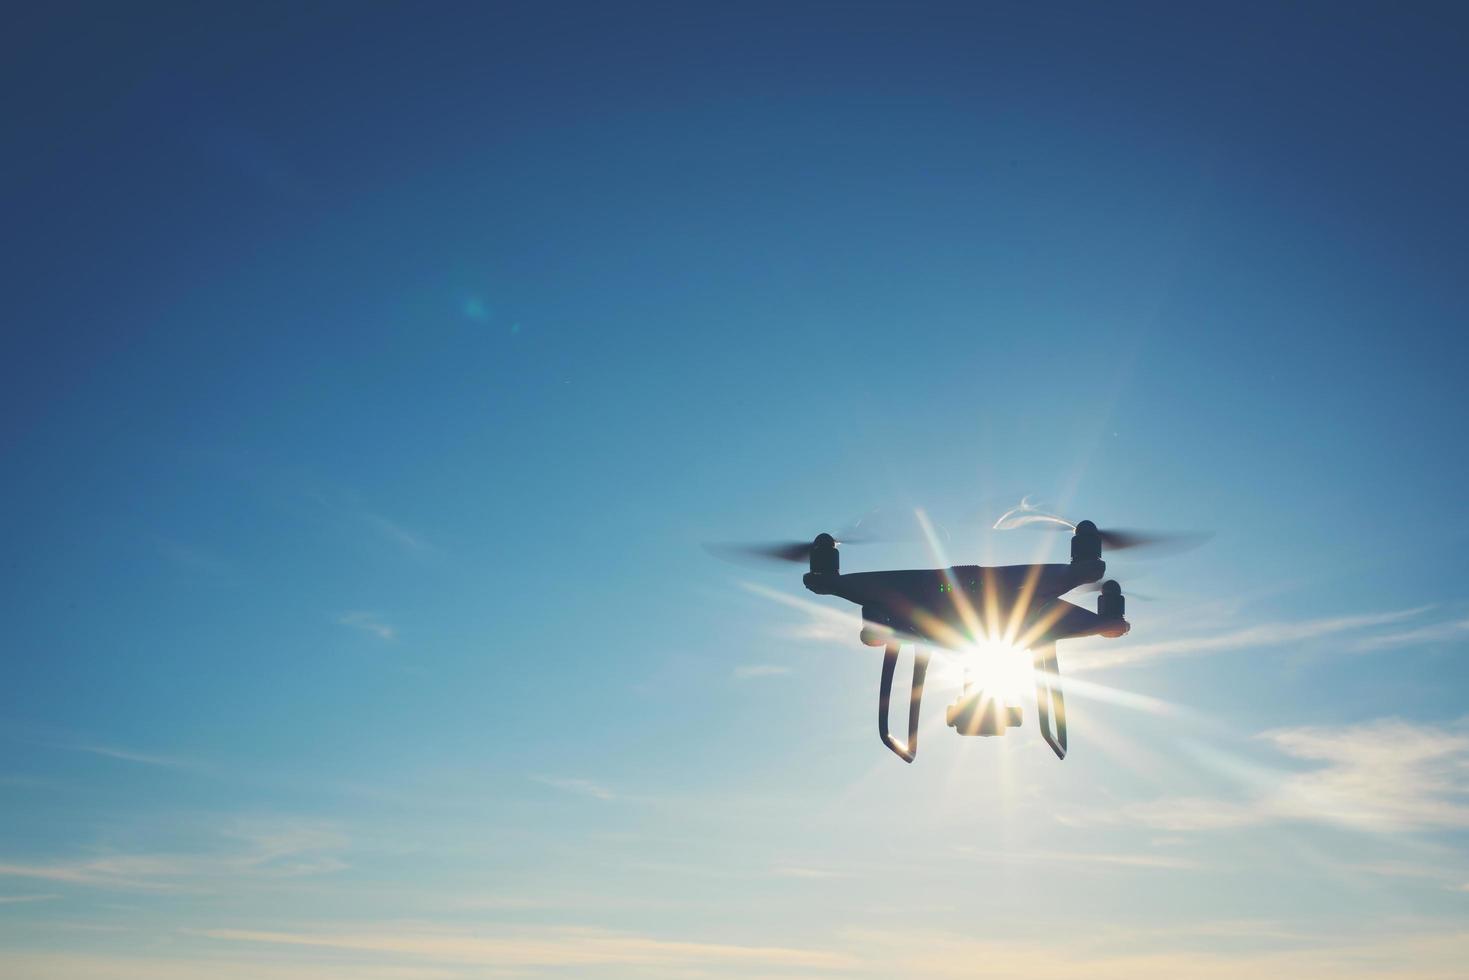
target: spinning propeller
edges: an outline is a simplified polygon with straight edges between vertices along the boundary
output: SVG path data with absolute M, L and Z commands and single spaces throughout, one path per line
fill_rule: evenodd
M 745 544 L 706 544 L 706 549 L 716 556 L 732 560 L 751 559 L 797 563 L 808 563 L 813 545 L 811 540 Z M 861 538 L 855 541 L 838 537 L 837 544 L 861 543 Z
M 809 561 L 814 541 L 806 539 L 770 542 L 705 544 L 706 550 L 718 557 L 734 561 L 763 560 L 805 564 Z M 836 546 L 905 540 L 914 537 L 913 533 L 903 533 L 874 519 L 878 514 L 874 512 L 863 516 L 831 536 Z

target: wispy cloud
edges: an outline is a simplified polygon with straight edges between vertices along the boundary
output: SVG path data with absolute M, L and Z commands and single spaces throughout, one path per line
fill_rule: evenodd
M 1324 823 L 1368 832 L 1395 833 L 1423 830 L 1469 828 L 1469 731 L 1463 721 L 1449 726 L 1418 724 L 1395 719 L 1382 719 L 1343 728 L 1303 727 L 1272 730 L 1259 736 L 1293 763 L 1311 763 L 1314 768 L 1257 768 L 1246 776 L 1250 795 L 1238 801 L 1200 797 L 1172 798 L 1129 804 L 1117 816 L 1122 821 L 1170 831 L 1198 831 L 1245 827 L 1285 821 Z
M 972 860 L 1022 864 L 1030 864 L 1038 862 L 1062 864 L 1074 867 L 1093 865 L 1115 868 L 1121 867 L 1147 869 L 1186 871 L 1202 870 L 1203 865 L 1194 860 L 1165 854 L 1092 851 L 1056 851 L 1038 850 L 992 851 L 961 845 L 955 849 L 957 853 Z
M 368 964 L 358 960 L 326 964 L 319 955 L 297 957 L 293 960 L 269 959 L 256 955 L 230 959 L 215 953 L 202 954 L 176 950 L 164 955 L 138 955 L 132 951 L 117 954 L 50 951 L 38 952 L 0 950 L 0 976 L 42 980 L 261 980 L 467 980 L 465 972 L 453 966 L 436 967 L 421 963 L 406 966 L 395 962 Z M 475 973 L 473 980 L 506 975 L 489 969 Z
M 804 621 L 786 628 L 784 634 L 799 639 L 824 642 L 853 640 L 860 629 L 860 618 L 851 607 L 844 609 L 823 605 L 778 591 L 759 584 L 746 582 L 740 585 L 750 592 L 803 613 Z
M 1412 933 L 1400 928 L 1390 935 L 1344 934 L 1281 938 L 1282 946 L 1266 949 L 1238 942 L 1221 946 L 1214 936 L 1239 934 L 1257 940 L 1263 933 L 1253 929 L 1237 934 L 1229 922 L 1222 933 L 1189 928 L 1168 949 L 1122 941 L 1126 937 L 1096 936 L 1070 937 L 1042 942 L 994 939 L 915 929 L 897 931 L 851 930 L 845 946 L 881 975 L 956 978 L 975 976 L 975 964 L 982 964 L 986 976 L 1055 980 L 1082 976 L 1098 980 L 1171 980 L 1181 976 L 1196 980 L 1233 980 L 1243 976 L 1290 977 L 1306 980 L 1390 976 L 1407 980 L 1437 980 L 1458 975 L 1469 952 L 1469 934 L 1458 929 Z
M 222 832 L 223 838 L 238 843 L 240 852 L 229 857 L 228 863 L 235 867 L 279 877 L 291 877 L 329 873 L 345 869 L 348 865 L 339 855 L 350 845 L 347 838 L 333 823 L 298 819 L 265 819 L 255 818 L 229 823 Z
M 547 786 L 566 792 L 602 800 L 611 800 L 615 798 L 615 794 L 608 788 L 596 782 L 587 779 L 558 777 L 545 775 L 538 775 L 533 777 L 535 781 Z
M 1124 645 L 1114 649 L 1096 649 L 1070 654 L 1069 667 L 1074 670 L 1098 669 L 1130 665 L 1164 658 L 1191 657 L 1238 650 L 1284 646 L 1344 633 L 1401 622 L 1422 615 L 1430 606 L 1409 609 L 1290 622 L 1286 621 L 1263 623 L 1223 633 L 1169 639 L 1148 643 Z
M 405 552 L 420 557 L 428 557 L 438 553 L 438 549 L 421 533 L 407 526 L 399 520 L 388 516 L 363 501 L 360 494 L 349 489 L 327 485 L 318 480 L 304 480 L 294 477 L 294 492 L 320 506 L 342 525 L 343 530 L 362 537 L 366 531 L 372 538 L 390 543 Z
M 91 743 L 63 743 L 57 747 L 96 755 L 112 759 L 153 766 L 178 769 L 199 768 L 197 763 L 179 757 L 147 753 L 110 745 Z
M 392 641 L 396 639 L 397 633 L 396 629 L 382 620 L 378 614 L 367 611 L 352 611 L 339 616 L 336 621 L 340 625 L 366 632 L 376 636 L 383 641 Z
M 798 866 L 783 866 L 772 869 L 771 873 L 774 877 L 813 880 L 829 880 L 847 878 L 851 876 L 846 873 L 832 870 Z
M 1371 652 L 1386 649 L 1415 646 L 1457 639 L 1469 639 L 1469 618 L 1419 626 L 1412 629 L 1359 638 L 1348 647 L 1355 652 Z
M 169 538 L 159 538 L 156 543 L 160 553 L 169 561 L 186 570 L 205 573 L 209 575 L 221 575 L 230 571 L 230 564 L 223 559 L 200 548 Z
M 748 664 L 735 667 L 733 673 L 737 679 L 750 679 L 786 675 L 791 673 L 791 668 L 781 665 L 757 664 Z
M 1156 934 L 1080 928 L 1038 939 L 1006 938 L 917 927 L 882 929 L 853 927 L 806 944 L 787 939 L 784 945 L 742 944 L 570 926 L 487 928 L 473 931 L 387 922 L 350 929 L 274 929 L 217 927 L 176 933 L 180 945 L 196 939 L 210 946 L 176 949 L 167 956 L 105 955 L 64 952 L 0 951 L 0 975 L 52 980 L 276 980 L 440 980 L 556 971 L 579 976 L 838 976 L 970 978 L 979 970 L 986 976 L 1057 980 L 1085 977 L 1101 980 L 1232 980 L 1244 976 L 1289 977 L 1312 980 L 1393 976 L 1399 980 L 1441 980 L 1461 976 L 1469 951 L 1469 934 L 1458 928 L 1415 929 L 1396 922 L 1392 931 L 1303 934 L 1276 931 L 1269 923 L 1170 922 L 1165 946 Z
M 854 969 L 860 964 L 856 958 L 830 950 L 688 941 L 591 928 L 553 927 L 468 933 L 437 929 L 405 930 L 400 928 L 352 932 L 274 931 L 223 928 L 203 930 L 196 934 L 225 942 L 320 947 L 363 953 L 387 953 L 435 962 L 475 964 L 499 967 L 585 969 L 600 967 L 690 969 L 703 966 L 736 967 L 743 971 L 768 971 L 771 967 L 791 969 Z
M 127 890 L 154 891 L 175 891 L 181 888 L 178 878 L 188 875 L 194 865 L 190 860 L 167 856 L 118 856 L 56 863 L 0 863 L 0 878 L 17 878 Z
M 1403 861 L 1377 861 L 1346 865 L 1347 870 L 1389 878 L 1435 880 L 1456 880 L 1461 876 L 1459 872 L 1445 866 Z
M 236 821 L 221 832 L 216 850 L 197 853 L 123 853 L 40 863 L 0 861 L 0 878 L 16 878 L 110 889 L 152 892 L 197 892 L 244 878 L 261 877 L 274 878 L 321 874 L 342 870 L 348 866 L 338 856 L 346 844 L 345 838 L 325 824 L 293 821 Z
M 17 904 L 48 901 L 58 899 L 60 896 L 56 894 L 23 894 L 21 895 L 8 895 L 0 896 L 0 904 Z
M 420 555 L 435 552 L 434 547 L 420 534 L 380 514 L 364 511 L 360 513 L 362 520 L 379 533 L 384 538 L 397 544 L 406 550 Z

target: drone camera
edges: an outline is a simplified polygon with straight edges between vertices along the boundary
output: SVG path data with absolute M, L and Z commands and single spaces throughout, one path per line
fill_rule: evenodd
M 894 632 L 889 621 L 890 617 L 879 607 L 871 606 L 863 606 L 862 615 L 863 622 L 859 640 L 866 646 L 878 647 L 887 645 L 892 639 Z
M 981 689 L 976 689 L 973 684 L 966 684 L 962 695 L 946 709 L 946 723 L 961 735 L 980 736 L 1003 735 L 1010 727 L 1020 727 L 1023 719 L 1022 708 L 1018 705 L 1005 705 Z

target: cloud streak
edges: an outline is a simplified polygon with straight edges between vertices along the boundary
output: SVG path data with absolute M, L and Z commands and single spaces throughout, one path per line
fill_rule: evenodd
M 438 962 L 477 964 L 500 967 L 585 969 L 591 967 L 687 968 L 722 964 L 753 970 L 759 968 L 850 969 L 859 965 L 854 957 L 828 950 L 676 940 L 599 929 L 566 927 L 477 934 L 426 929 L 361 932 L 298 932 L 234 929 L 205 929 L 196 934 L 224 942 L 319 947 L 362 953 L 384 953 Z
M 157 543 L 159 551 L 167 560 L 188 571 L 201 572 L 211 575 L 223 575 L 232 569 L 227 561 L 199 548 L 168 538 L 160 538 Z
M 421 555 L 433 553 L 436 549 L 421 535 L 388 518 L 376 513 L 362 511 L 361 518 L 384 538 L 398 545 L 407 551 Z
M 1327 824 L 1365 832 L 1388 834 L 1469 828 L 1469 733 L 1463 721 L 1447 726 L 1416 724 L 1396 719 L 1383 719 L 1344 728 L 1306 727 L 1276 729 L 1258 735 L 1294 764 L 1306 763 L 1312 768 L 1251 768 L 1245 776 L 1252 794 L 1239 800 L 1192 797 L 1168 798 L 1125 805 L 1113 819 L 1171 831 L 1210 831 L 1292 822 Z
M 225 846 L 211 852 L 191 853 L 112 854 L 72 860 L 37 863 L 0 861 L 0 877 L 52 882 L 114 890 L 149 892 L 207 892 L 217 885 L 252 878 L 281 878 L 331 873 L 348 867 L 337 855 L 346 847 L 346 839 L 326 825 L 288 821 L 237 823 L 220 834 Z
M 980 968 L 987 977 L 1063 980 L 1081 976 L 1103 980 L 1231 980 L 1243 976 L 1289 976 L 1309 980 L 1389 976 L 1403 980 L 1441 980 L 1462 975 L 1462 963 L 1469 958 L 1469 931 L 1396 927 L 1391 934 L 1299 934 L 1272 929 L 1269 923 L 1180 923 L 1169 930 L 1165 947 L 1154 933 L 1090 929 L 1044 939 L 1004 938 L 919 928 L 897 929 L 849 928 L 815 943 L 774 945 L 678 939 L 635 932 L 564 926 L 494 927 L 472 931 L 386 922 L 353 929 L 270 929 L 227 927 L 180 930 L 174 940 L 188 945 L 169 956 L 0 951 L 0 974 L 47 980 L 190 980 L 202 976 L 231 980 L 432 980 L 559 971 L 580 976 L 830 976 L 969 978 Z M 1250 941 L 1264 937 L 1273 940 L 1267 948 Z
M 826 606 L 781 592 L 756 583 L 742 582 L 740 586 L 752 593 L 799 611 L 805 615 L 805 622 L 785 628 L 785 634 L 794 638 L 822 642 L 853 641 L 860 629 L 860 618 L 850 606 L 845 609 Z
M 565 792 L 606 801 L 614 800 L 615 795 L 609 788 L 588 779 L 558 777 L 543 775 L 537 775 L 532 778 L 542 784 Z
M 749 664 L 737 666 L 732 673 L 736 678 L 742 680 L 787 675 L 791 673 L 789 666 L 762 664 Z
M 397 637 L 396 629 L 382 620 L 378 614 L 367 611 L 352 611 L 339 616 L 336 621 L 340 625 L 371 634 L 383 641 L 388 642 L 394 641 Z
M 1042 980 L 1087 976 L 1096 980 L 1171 980 L 1180 976 L 1198 980 L 1232 980 L 1245 976 L 1292 977 L 1304 980 L 1350 977 L 1393 977 L 1399 980 L 1443 980 L 1456 975 L 1469 951 L 1469 932 L 1450 930 L 1386 936 L 1344 935 L 1301 937 L 1283 948 L 1260 950 L 1246 946 L 1149 950 L 1133 940 L 1123 949 L 1106 949 L 1106 936 L 1041 943 L 977 938 L 948 933 L 907 930 L 903 932 L 853 931 L 848 934 L 849 944 L 878 975 L 959 978 L 975 976 L 976 964 L 982 964 L 986 976 Z M 1198 935 L 1208 935 L 1206 930 L 1192 930 Z
M 1200 871 L 1205 866 L 1191 859 L 1161 854 L 1094 851 L 1047 851 L 1041 850 L 1000 852 L 979 850 L 968 846 L 959 846 L 956 851 L 971 860 L 1021 864 L 1040 862 L 1060 864 L 1076 867 L 1091 865 L 1113 868 L 1129 868 L 1180 871 Z
M 1350 645 L 1350 649 L 1356 652 L 1374 652 L 1379 650 L 1422 645 L 1459 639 L 1469 639 L 1469 618 L 1427 625 L 1408 630 L 1361 638 Z
M 197 768 L 197 763 L 177 757 L 140 752 L 121 747 L 99 744 L 82 743 L 84 744 L 66 744 L 59 747 L 117 760 L 158 767 L 182 769 Z
M 1091 670 L 1133 665 L 1165 658 L 1195 657 L 1224 652 L 1284 646 L 1354 631 L 1401 622 L 1421 615 L 1431 607 L 1418 607 L 1410 609 L 1290 622 L 1268 622 L 1218 634 L 1178 638 L 1125 646 L 1115 649 L 1081 651 L 1070 655 L 1068 665 L 1072 670 Z

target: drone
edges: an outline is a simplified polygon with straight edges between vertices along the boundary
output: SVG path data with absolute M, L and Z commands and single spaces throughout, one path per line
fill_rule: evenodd
M 1036 684 L 1036 704 L 1042 738 L 1060 760 L 1067 755 L 1067 725 L 1056 646 L 1059 641 L 1094 636 L 1117 638 L 1130 632 L 1121 586 L 1107 579 L 1101 552 L 1157 543 L 1176 536 L 1101 530 L 1089 519 L 1073 525 L 1059 517 L 1027 515 L 1018 522 L 1043 521 L 1072 532 L 1069 563 L 996 566 L 958 565 L 945 568 L 841 573 L 838 538 L 824 532 L 811 541 L 742 547 L 738 550 L 761 557 L 810 564 L 802 583 L 812 594 L 835 596 L 862 607 L 861 643 L 884 649 L 878 709 L 879 734 L 883 744 L 905 762 L 912 763 L 917 754 L 920 705 L 932 647 L 961 653 L 982 645 L 1000 647 L 1006 656 L 1029 650 Z M 961 694 L 946 710 L 946 724 L 963 736 L 998 736 L 1023 724 L 1023 710 L 1016 691 L 989 690 L 970 681 L 967 672 Z M 900 650 L 905 643 L 914 646 L 906 742 L 899 741 L 889 730 L 889 707 Z M 1061 597 L 1084 586 L 1098 590 L 1095 613 Z

